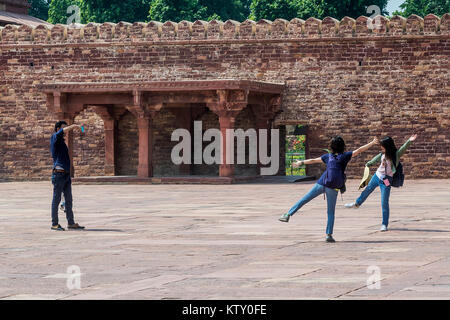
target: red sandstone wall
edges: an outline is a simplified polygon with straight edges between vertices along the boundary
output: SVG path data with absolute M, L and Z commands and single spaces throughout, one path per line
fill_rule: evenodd
M 24 26 L 8 26 L 0 29 L 0 179 L 30 179 L 47 178 L 51 164 L 48 142 L 55 118 L 45 107 L 45 96 L 36 89 L 36 84 L 66 81 L 138 81 L 237 78 L 286 83 L 286 89 L 283 100 L 283 111 L 275 123 L 299 123 L 309 125 L 310 156 L 319 156 L 333 134 L 342 134 L 351 149 L 369 141 L 373 135 L 391 134 L 399 145 L 413 132 L 418 132 L 419 138 L 403 158 L 407 177 L 449 177 L 450 154 L 449 149 L 449 58 L 450 13 L 440 19 L 435 16 L 381 19 L 382 28 L 373 32 L 367 28 L 367 18 L 334 20 L 328 17 L 322 21 L 312 18 L 305 21 L 299 19 L 252 22 L 248 20 L 240 24 L 234 21 L 220 22 L 143 23 L 89 24 L 77 30 L 56 24 L 51 30 L 42 25 L 34 29 Z M 378 151 L 372 150 L 349 164 L 349 177 L 359 177 L 362 164 Z M 311 169 L 310 173 L 316 174 L 320 171 L 320 167 Z
M 87 108 L 74 118 L 75 123 L 79 123 L 84 125 L 87 134 L 74 133 L 73 146 L 74 150 L 73 157 L 73 163 L 75 171 L 75 177 L 80 176 L 104 176 L 105 172 L 104 168 L 105 164 L 105 151 L 104 128 L 103 120 L 90 108 Z

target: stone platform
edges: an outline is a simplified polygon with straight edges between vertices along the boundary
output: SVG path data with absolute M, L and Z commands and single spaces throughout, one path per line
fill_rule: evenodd
M 391 218 L 388 232 L 378 232 L 381 221 L 380 193 L 378 189 L 360 209 L 345 209 L 342 204 L 354 200 L 358 196 L 357 180 L 349 181 L 343 200 L 338 199 L 334 235 L 337 243 L 324 243 L 326 219 L 326 203 L 321 196 L 309 203 L 286 224 L 277 221 L 278 217 L 311 188 L 313 182 L 296 183 L 280 182 L 218 185 L 73 185 L 76 221 L 88 228 L 84 231 L 50 231 L 50 204 L 52 188 L 50 182 L 0 183 L 0 299 L 341 299 L 450 299 L 450 180 L 407 180 L 403 188 L 393 190 L 391 196 Z M 67 283 L 67 270 L 71 267 L 81 271 L 79 289 Z M 62 212 L 59 220 L 65 228 L 66 222 Z M 373 283 L 378 273 L 380 281 Z
M 224 184 L 243 183 L 250 182 L 254 180 L 258 180 L 262 178 L 261 176 L 238 176 L 230 177 L 208 176 L 199 176 L 189 175 L 187 176 L 161 177 L 150 177 L 146 178 L 135 176 L 101 176 L 79 177 L 73 178 L 73 183 L 76 184 Z

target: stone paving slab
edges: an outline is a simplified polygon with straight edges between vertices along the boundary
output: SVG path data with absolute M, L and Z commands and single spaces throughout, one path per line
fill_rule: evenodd
M 73 185 L 76 221 L 88 228 L 84 231 L 57 232 L 50 230 L 50 205 L 52 188 L 50 182 L 26 182 L 0 183 L 0 299 L 336 299 L 450 299 L 450 180 L 407 180 L 404 187 L 392 190 L 390 230 L 383 233 L 378 231 L 381 221 L 380 193 L 378 189 L 360 209 L 344 209 L 343 204 L 354 200 L 359 194 L 356 181 L 349 181 L 344 199 L 338 198 L 334 236 L 338 242 L 331 244 L 325 243 L 326 203 L 322 197 L 318 197 L 304 207 L 286 224 L 277 221 L 278 217 L 311 188 L 314 182 L 290 183 L 273 182 L 225 185 Z M 80 268 L 80 288 L 68 287 L 73 278 L 67 278 L 67 271 L 72 265 Z M 367 285 L 375 266 L 380 273 L 379 289 L 370 289 Z M 60 212 L 60 223 L 66 227 L 65 215 Z

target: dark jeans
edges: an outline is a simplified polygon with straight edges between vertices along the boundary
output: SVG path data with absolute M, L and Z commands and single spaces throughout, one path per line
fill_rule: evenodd
M 71 180 L 70 173 L 66 173 L 54 172 L 52 175 L 53 192 L 52 211 L 52 225 L 58 225 L 58 209 L 61 199 L 61 194 L 64 193 L 65 201 L 66 217 L 69 225 L 74 224 L 74 218 L 72 208 L 72 199 Z

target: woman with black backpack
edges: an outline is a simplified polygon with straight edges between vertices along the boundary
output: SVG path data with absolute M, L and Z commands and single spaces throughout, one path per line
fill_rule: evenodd
M 367 150 L 372 146 L 378 143 L 377 137 L 368 144 L 359 148 L 355 151 L 345 152 L 345 143 L 341 136 L 335 136 L 330 143 L 331 152 L 324 155 L 318 158 L 301 161 L 297 161 L 294 165 L 294 167 L 305 165 L 320 163 L 325 163 L 327 168 L 320 178 L 310 191 L 301 199 L 286 213 L 279 218 L 279 221 L 288 222 L 291 216 L 297 212 L 304 205 L 321 194 L 325 193 L 327 200 L 327 220 L 326 235 L 327 233 L 326 242 L 335 242 L 332 236 L 334 224 L 336 201 L 339 189 L 342 193 L 345 189 L 345 170 L 348 163 L 352 158 Z
M 393 139 L 388 136 L 384 138 L 380 141 L 381 152 L 365 165 L 369 167 L 378 162 L 381 161 L 380 165 L 365 189 L 355 202 L 347 204 L 344 207 L 351 208 L 359 208 L 373 191 L 379 186 L 381 191 L 382 215 L 382 225 L 379 231 L 387 231 L 389 219 L 389 199 L 391 186 L 398 187 L 403 185 L 403 177 L 402 166 L 400 162 L 400 158 L 413 141 L 417 138 L 417 133 L 408 139 L 402 147 L 397 150 Z

